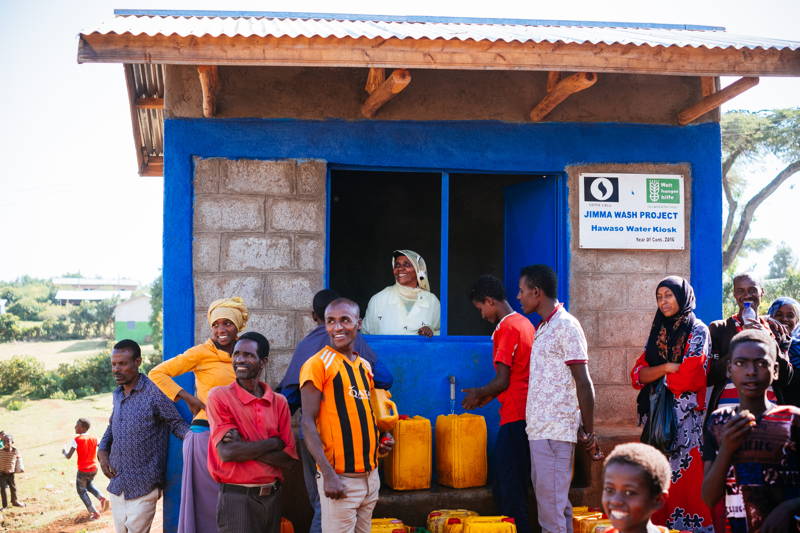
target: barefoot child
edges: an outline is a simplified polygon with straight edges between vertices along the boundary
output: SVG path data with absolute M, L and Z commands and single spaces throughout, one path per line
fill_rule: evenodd
M 9 488 L 11 505 L 18 507 L 23 507 L 26 505 L 18 500 L 15 482 L 15 474 L 24 471 L 22 464 L 22 460 L 17 448 L 13 446 L 14 440 L 12 435 L 3 433 L 2 442 L 3 446 L 0 450 L 0 492 L 2 496 L 2 507 L 7 508 L 9 503 L 6 494 L 6 487 Z
M 741 492 L 744 505 L 744 518 L 728 519 L 731 533 L 757 532 L 771 511 L 785 500 L 800 496 L 800 455 L 797 450 L 800 439 L 800 409 L 790 405 L 776 405 L 767 400 L 767 390 L 778 375 L 777 355 L 774 340 L 762 330 L 744 330 L 732 338 L 729 351 L 728 374 L 737 390 L 740 402 L 738 408 L 726 407 L 718 409 L 711 414 L 707 423 L 704 454 L 705 474 L 702 489 L 703 498 L 709 506 L 715 505 L 724 494 L 727 471 L 732 464 L 735 474 L 735 488 Z
M 92 520 L 98 519 L 100 515 L 94 507 L 87 493 L 93 494 L 99 501 L 101 505 L 101 511 L 107 511 L 109 504 L 108 500 L 93 486 L 93 480 L 97 473 L 96 457 L 97 445 L 97 438 L 87 434 L 91 424 L 86 418 L 79 418 L 75 426 L 76 437 L 73 442 L 67 445 L 62 452 L 68 460 L 77 450 L 77 468 L 76 487 L 78 495 L 86 507 Z
M 655 448 L 646 444 L 636 442 L 616 446 L 605 461 L 602 500 L 603 509 L 614 526 L 604 533 L 669 533 L 666 527 L 654 525 L 650 520 L 651 515 L 663 507 L 667 499 L 671 475 L 671 467 L 665 456 Z

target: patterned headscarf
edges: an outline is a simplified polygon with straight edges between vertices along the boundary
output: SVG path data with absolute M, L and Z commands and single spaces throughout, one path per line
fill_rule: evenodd
M 664 316 L 660 309 L 656 311 L 645 350 L 647 363 L 652 367 L 668 362 L 679 363 L 683 361 L 683 352 L 689 335 L 694 327 L 696 319 L 694 312 L 696 305 L 695 297 L 693 289 L 687 281 L 677 276 L 670 276 L 661 280 L 656 289 L 666 287 L 671 290 L 675 297 L 679 306 L 679 311 L 671 317 Z
M 774 318 L 775 313 L 782 307 L 785 305 L 790 305 L 794 307 L 796 313 L 800 314 L 800 304 L 794 299 L 790 297 L 779 297 L 773 302 L 769 308 L 768 313 L 769 316 Z
M 430 292 L 427 269 L 425 261 L 422 256 L 415 252 L 410 250 L 394 250 L 392 258 L 392 269 L 398 256 L 403 255 L 407 257 L 414 267 L 420 289 Z
M 209 325 L 213 325 L 215 321 L 221 318 L 227 319 L 237 326 L 238 331 L 242 331 L 246 326 L 249 315 L 248 310 L 241 297 L 234 297 L 220 299 L 212 302 L 208 309 L 207 316 Z

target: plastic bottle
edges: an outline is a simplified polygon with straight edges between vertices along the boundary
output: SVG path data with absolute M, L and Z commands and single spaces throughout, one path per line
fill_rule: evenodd
M 744 308 L 741 314 L 742 322 L 743 320 L 744 327 L 751 327 L 758 323 L 758 319 L 756 311 L 752 307 L 752 302 L 744 302 Z

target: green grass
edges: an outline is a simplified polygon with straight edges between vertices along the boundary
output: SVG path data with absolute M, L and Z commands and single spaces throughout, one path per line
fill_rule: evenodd
M 24 460 L 26 472 L 15 476 L 19 498 L 28 505 L 24 508 L 5 510 L 2 526 L 12 531 L 29 531 L 41 528 L 58 519 L 79 512 L 85 515 L 85 510 L 76 493 L 74 486 L 76 469 L 75 456 L 68 462 L 61 453 L 62 446 L 74 437 L 74 424 L 79 417 L 88 418 L 92 424 L 91 432 L 99 438 L 105 430 L 112 408 L 111 393 L 105 393 L 73 401 L 61 400 L 26 401 L 20 410 L 10 411 L 4 407 L 0 407 L 0 428 L 14 436 L 15 444 Z M 97 485 L 104 493 L 108 483 L 100 473 Z M 9 396 L 0 397 L 0 405 L 8 404 Z
M 74 341 L 69 345 L 61 349 L 58 353 L 65 353 L 95 350 L 98 352 L 105 350 L 107 348 L 109 341 L 102 339 L 90 339 L 88 340 L 80 340 Z

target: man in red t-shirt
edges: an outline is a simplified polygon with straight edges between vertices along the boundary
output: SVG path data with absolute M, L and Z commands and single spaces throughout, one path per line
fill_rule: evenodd
M 279 495 L 284 469 L 292 466 L 298 459 L 291 427 L 291 415 L 287 400 L 258 378 L 266 364 L 269 353 L 269 343 L 263 335 L 250 331 L 240 336 L 233 349 L 232 363 L 236 378 L 232 384 L 213 388 L 209 394 L 206 406 L 210 427 L 208 466 L 211 477 L 220 484 L 217 512 L 218 533 L 278 533 L 280 529 L 280 508 Z
M 77 450 L 77 472 L 76 485 L 77 493 L 89 512 L 92 520 L 98 519 L 100 515 L 94 507 L 87 493 L 94 495 L 99 501 L 101 505 L 101 511 L 106 511 L 109 506 L 109 502 L 93 484 L 93 480 L 97 473 L 96 454 L 98 444 L 96 437 L 86 434 L 90 428 L 90 421 L 85 418 L 79 418 L 75 426 L 76 437 L 73 442 L 64 447 L 62 452 L 68 460 Z
M 500 403 L 500 424 L 494 450 L 495 462 L 494 469 L 493 492 L 499 513 L 514 517 L 519 532 L 530 532 L 527 497 L 530 478 L 530 454 L 525 420 L 531 350 L 536 329 L 527 318 L 512 309 L 506 298 L 502 282 L 493 276 L 485 275 L 479 278 L 468 295 L 473 304 L 480 312 L 483 319 L 497 325 L 492 335 L 493 347 L 493 358 L 496 374 L 492 381 L 481 387 L 462 390 L 466 395 L 462 403 L 464 409 L 472 409 L 483 406 L 496 397 Z

